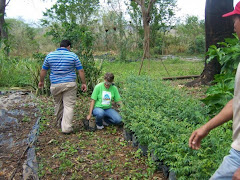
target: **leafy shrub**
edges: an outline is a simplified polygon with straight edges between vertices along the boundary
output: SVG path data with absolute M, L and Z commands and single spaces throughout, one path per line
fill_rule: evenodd
M 81 39 L 81 42 L 77 44 L 78 50 L 77 55 L 78 55 L 81 61 L 85 72 L 85 76 L 88 89 L 88 92 L 91 93 L 98 82 L 98 79 L 100 76 L 102 68 L 102 66 L 101 62 L 99 66 L 97 66 L 94 60 L 92 52 L 93 52 L 92 45 L 93 47 L 93 36 L 91 32 L 89 31 L 84 31 L 84 33 L 81 33 L 79 38 Z M 80 83 L 80 81 L 78 76 L 78 80 Z M 82 88 L 78 88 L 79 90 Z M 79 93 L 81 93 L 80 90 Z
M 200 35 L 196 36 L 196 37 L 193 42 L 190 43 L 188 51 L 190 52 L 188 53 L 199 53 L 197 54 L 204 53 L 205 51 L 205 39 L 204 35 Z
M 215 45 L 210 46 L 206 55 L 208 55 L 207 63 L 208 61 L 209 63 L 212 59 L 216 58 L 222 66 L 221 71 L 221 73 L 233 74 L 235 75 L 237 67 L 240 61 L 239 57 L 240 55 L 240 46 L 238 37 L 234 33 L 235 38 L 227 38 L 226 37 L 225 42 L 221 42 L 217 44 L 221 47 L 218 47 Z
M 22 87 L 31 86 L 31 77 L 27 68 L 27 65 L 31 63 L 31 60 L 26 58 L 26 60 L 24 57 L 24 59 L 16 57 L 14 58 L 10 58 L 3 56 L 1 57 L 0 58 L 0 86 L 3 87 Z
M 207 97 L 204 99 L 202 101 L 211 108 L 211 112 L 216 112 L 223 108 L 226 103 L 231 99 L 233 98 L 234 88 L 235 76 L 238 64 L 239 64 L 240 60 L 240 46 L 238 37 L 235 34 L 235 38 L 232 39 L 230 38 L 225 39 L 225 42 L 221 42 L 217 44 L 221 46 L 222 47 L 218 47 L 214 45 L 210 46 L 207 53 L 208 57 L 207 62 L 209 62 L 213 59 L 216 58 L 222 66 L 220 75 L 216 75 L 214 81 L 215 85 L 211 86 L 207 91 Z
M 220 75 L 215 75 L 215 80 L 212 82 L 217 84 L 214 85 L 209 87 L 206 92 L 207 97 L 203 99 L 201 100 L 210 107 L 211 113 L 215 114 L 214 113 L 219 111 L 226 105 L 229 100 L 233 98 L 234 88 L 234 82 L 235 80 L 233 76 L 229 74 L 218 74 Z
M 125 88 L 122 92 L 124 105 L 121 110 L 121 113 L 125 126 L 134 132 L 137 137 L 140 144 L 143 144 L 148 146 L 149 151 L 154 152 L 160 160 L 170 167 L 170 169 L 176 173 L 178 179 L 208 179 L 212 175 L 219 165 L 223 157 L 230 148 L 231 138 L 231 122 L 228 123 L 212 131 L 210 136 L 204 139 L 202 143 L 202 148 L 198 151 L 191 150 L 188 146 L 188 140 L 192 131 L 209 120 L 208 115 L 209 111 L 208 107 L 203 105 L 200 101 L 193 98 L 178 89 L 173 88 L 171 85 L 160 80 L 155 80 L 148 77 L 138 76 L 130 76 L 127 80 Z
M 48 71 L 44 82 L 45 84 L 43 89 L 39 91 L 38 86 L 40 78 L 40 72 L 42 68 L 43 63 L 46 56 L 46 54 L 38 53 L 34 53 L 33 56 L 34 60 L 31 64 L 27 65 L 27 67 L 31 75 L 33 89 L 34 88 L 36 91 L 37 89 L 36 94 L 47 94 L 49 97 L 50 93 L 50 88 L 51 84 L 50 79 L 50 70 Z

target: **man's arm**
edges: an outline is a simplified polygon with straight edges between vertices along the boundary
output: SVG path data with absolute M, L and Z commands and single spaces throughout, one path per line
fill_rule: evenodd
M 117 103 L 116 101 L 116 104 L 118 108 L 121 107 L 122 109 L 123 105 L 122 101 L 118 101 Z
M 88 90 L 87 89 L 85 78 L 85 74 L 83 69 L 79 69 L 81 70 L 78 70 L 79 76 L 81 80 L 82 84 L 81 86 L 81 90 L 84 92 Z
M 240 168 L 238 168 L 235 172 L 233 176 L 232 180 L 240 180 Z
M 44 86 L 44 79 L 47 73 L 47 70 L 43 69 L 41 69 L 40 74 L 40 80 L 38 86 L 39 88 L 43 88 Z
M 217 127 L 232 119 L 233 115 L 233 100 L 234 99 L 230 100 L 220 112 L 219 114 L 218 114 L 204 125 L 202 126 L 198 129 L 194 131 L 191 135 L 189 139 L 189 147 L 193 149 L 199 149 L 201 145 L 201 140 L 206 136 L 207 136 L 210 131 L 216 127 Z

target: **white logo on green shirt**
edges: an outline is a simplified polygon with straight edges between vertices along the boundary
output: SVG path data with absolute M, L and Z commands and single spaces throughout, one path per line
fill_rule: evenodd
M 103 91 L 102 94 L 102 104 L 105 105 L 110 105 L 111 99 L 111 92 L 105 91 Z

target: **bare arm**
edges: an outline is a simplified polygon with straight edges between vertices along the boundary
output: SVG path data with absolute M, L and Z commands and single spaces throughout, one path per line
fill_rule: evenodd
M 91 103 L 90 104 L 89 113 L 87 117 L 88 120 L 92 119 L 91 118 L 93 109 L 95 104 L 95 100 L 92 99 Z
M 115 103 L 119 106 L 118 107 L 120 106 L 121 107 L 123 107 L 123 105 L 122 101 L 119 101 Z
M 240 180 L 240 168 L 238 168 L 235 172 L 232 179 L 235 180 Z
M 85 92 L 87 91 L 86 81 L 85 80 L 85 76 L 84 69 L 80 69 L 79 71 L 78 69 L 79 76 L 81 80 L 82 83 L 81 88 L 82 91 Z
M 193 149 L 199 149 L 201 145 L 201 140 L 206 136 L 207 136 L 210 131 L 215 128 L 219 126 L 232 119 L 233 115 L 233 100 L 234 99 L 230 100 L 220 112 L 219 114 L 218 114 L 209 121 L 204 125 L 202 126 L 198 129 L 194 131 L 191 135 L 189 139 L 189 147 Z
M 41 69 L 40 74 L 40 80 L 38 86 L 39 88 L 43 88 L 44 86 L 44 79 L 47 73 L 47 70 Z

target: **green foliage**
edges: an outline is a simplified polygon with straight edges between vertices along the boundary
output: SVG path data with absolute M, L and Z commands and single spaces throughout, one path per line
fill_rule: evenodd
M 70 23 L 74 23 L 84 25 L 86 25 L 92 22 L 92 18 L 95 12 L 98 10 L 99 6 L 99 0 L 57 0 L 56 4 L 55 4 L 49 9 L 44 13 L 44 16 L 50 18 L 50 21 L 54 21 L 58 23 L 66 22 Z M 43 22 L 47 22 L 46 18 Z
M 189 49 L 188 48 L 189 53 L 193 54 L 191 53 L 193 53 L 197 54 L 196 53 L 200 54 L 205 52 L 205 36 L 203 35 L 198 35 L 194 40 L 194 42 L 190 44 Z
M 151 33 L 150 42 L 152 42 L 150 46 L 154 46 L 155 44 L 156 33 L 159 31 L 164 32 L 170 27 L 172 26 L 172 20 L 171 20 L 174 15 L 174 11 L 176 6 L 176 1 L 174 0 L 156 0 L 154 4 L 151 11 L 150 12 L 150 17 L 152 17 L 152 19 L 150 22 Z M 144 33 L 142 25 L 142 14 L 140 8 L 135 1 L 131 1 L 130 5 L 128 8 L 129 13 L 132 20 L 132 24 L 138 33 L 140 38 L 143 39 L 144 35 Z M 149 7 L 148 6 L 149 1 L 147 0 L 145 2 L 145 8 Z
M 144 61 L 142 74 L 150 76 L 151 78 L 158 79 L 169 76 L 168 73 L 172 76 L 185 76 L 191 74 L 200 74 L 202 71 L 204 67 L 204 62 L 202 61 L 186 61 L 174 59 L 168 59 L 163 62 L 159 60 L 156 60 Z M 134 75 L 138 74 L 141 63 L 140 61 L 126 63 L 116 62 L 110 62 L 104 61 L 103 63 L 103 67 L 102 74 L 107 73 L 105 72 L 110 72 L 114 73 L 115 77 L 115 82 L 119 82 L 122 85 L 125 81 L 126 77 L 127 79 L 129 75 Z
M 197 16 L 188 16 L 185 21 L 185 23 L 182 23 L 176 26 L 177 33 L 179 36 L 179 42 L 180 42 L 182 46 L 186 47 L 188 51 L 188 53 L 192 54 L 195 53 L 201 53 L 205 52 L 205 27 L 204 22 L 203 20 L 199 20 Z
M 162 51 L 165 46 L 163 46 L 163 37 L 159 38 L 159 35 L 168 31 L 172 28 L 173 21 L 173 17 L 175 13 L 176 1 L 174 0 L 157 0 L 153 2 L 153 5 L 149 13 L 150 18 L 151 17 L 148 21 L 149 21 L 150 31 L 150 40 L 149 38 L 150 47 L 154 48 L 154 52 L 158 54 L 162 54 Z M 130 5 L 128 8 L 128 12 L 131 18 L 131 20 L 129 26 L 131 30 L 129 33 L 134 39 L 129 38 L 131 43 L 134 44 L 131 46 L 137 48 L 141 48 L 143 47 L 144 31 L 142 20 L 142 9 L 139 4 L 134 1 L 131 1 Z M 148 0 L 144 0 L 146 1 L 141 1 L 145 4 L 143 5 L 146 10 L 147 11 L 150 1 Z
M 151 40 L 150 46 L 153 47 L 155 46 L 155 42 L 157 35 L 158 32 L 166 32 L 173 27 L 175 11 L 176 11 L 176 1 L 174 0 L 158 0 L 154 5 L 152 11 L 151 10 L 152 17 L 152 21 L 150 26 L 151 30 L 150 38 Z
M 9 28 L 9 23 L 5 22 L 4 18 L 3 21 L 0 23 L 4 23 L 2 25 L 0 40 L 0 48 L 1 52 L 0 50 L 1 54 L 2 54 L 7 57 L 9 56 L 10 50 L 10 43 L 8 38 Z M 1 17 L 1 13 L 0 15 Z
M 21 20 L 11 19 L 6 19 L 6 21 L 8 32 L 8 38 L 1 42 L 2 43 L 0 47 L 1 47 L 5 54 L 6 55 L 8 55 L 12 57 L 16 56 L 23 57 L 28 57 L 37 52 L 46 52 L 46 50 L 50 51 L 53 50 L 53 44 L 48 37 L 44 37 L 45 30 L 44 28 L 34 27 L 28 24 Z
M 88 89 L 88 92 L 91 93 L 98 82 L 98 78 L 99 78 L 101 73 L 102 65 L 100 62 L 99 66 L 97 66 L 94 60 L 92 52 L 93 41 L 93 37 L 90 31 L 84 31 L 86 32 L 82 33 L 80 39 L 81 39 L 81 43 L 78 44 L 78 50 L 77 54 L 79 57 L 81 61 L 85 72 L 85 76 Z M 80 82 L 79 78 L 78 76 L 78 81 Z M 78 88 L 79 90 L 82 88 Z
M 222 66 L 220 75 L 216 75 L 214 81 L 215 85 L 211 86 L 208 90 L 207 92 L 207 96 L 205 99 L 201 100 L 211 108 L 211 112 L 215 112 L 220 111 L 229 100 L 233 98 L 234 88 L 235 76 L 237 68 L 237 67 L 240 61 L 240 47 L 238 38 L 235 34 L 235 38 L 233 39 L 227 38 L 224 43 L 223 41 L 217 44 L 221 47 L 218 47 L 214 45 L 210 46 L 207 53 L 208 57 L 207 62 L 209 62 L 213 59 L 216 58 Z
M 128 14 L 130 15 L 131 19 L 131 28 L 133 28 L 133 32 L 136 32 L 138 38 L 135 38 L 135 42 L 137 39 L 137 42 L 138 48 L 142 48 L 143 46 L 142 38 L 143 40 L 144 38 L 144 31 L 142 25 L 142 14 L 138 5 L 133 1 L 132 0 L 130 6 L 128 6 Z
M 33 54 L 33 58 L 32 59 L 28 58 L 21 58 L 17 57 L 13 58 L 7 58 L 3 56 L 0 59 L 0 87 L 29 87 L 33 90 L 37 90 L 36 93 L 46 94 L 50 95 L 50 82 L 49 75 L 50 77 L 50 72 L 48 72 L 48 73 L 45 80 L 45 86 L 43 90 L 44 91 L 39 91 L 38 88 L 39 79 L 40 71 L 41 70 L 43 61 L 46 55 L 39 53 L 35 53 L 37 54 Z
M 164 47 L 164 43 L 163 38 L 162 38 L 159 36 L 158 35 L 155 41 L 156 45 L 155 43 L 154 52 L 154 54 L 160 54 L 161 55 L 163 51 Z
M 27 24 L 21 21 L 13 19 L 9 19 L 10 29 L 10 34 L 11 34 L 9 38 L 10 43 L 13 50 L 12 54 L 17 54 L 28 55 L 33 53 L 31 52 L 35 52 L 39 49 L 39 45 L 35 38 L 37 31 L 35 28 L 31 27 Z
M 99 81 L 99 76 L 100 78 L 102 68 L 102 64 L 99 64 L 99 66 L 97 66 L 93 58 L 94 57 L 89 57 L 85 55 L 80 55 L 81 58 L 85 73 L 85 77 L 88 89 L 88 93 L 92 93 L 93 90 L 95 86 Z M 78 76 L 78 82 L 81 83 L 81 82 Z M 81 88 L 78 88 L 79 91 Z M 81 93 L 80 91 L 78 92 Z
M 27 67 L 30 73 L 32 81 L 32 85 L 35 90 L 36 90 L 36 94 L 47 94 L 49 97 L 50 93 L 50 85 L 51 87 L 50 78 L 50 71 L 48 71 L 46 76 L 45 79 L 44 83 L 44 88 L 42 89 L 38 89 L 38 87 L 40 76 L 40 72 L 42 68 L 42 65 L 46 56 L 46 54 L 38 53 L 34 53 L 33 55 L 34 63 L 27 65 Z
M 226 105 L 229 100 L 233 98 L 234 88 L 234 84 L 235 80 L 233 75 L 229 74 L 218 74 L 220 75 L 215 75 L 215 80 L 212 82 L 217 84 L 214 85 L 209 87 L 206 93 L 207 97 L 202 100 L 203 102 L 211 108 L 211 113 L 214 113 L 219 111 Z
M 50 19 L 42 20 L 43 24 L 50 26 L 50 30 L 46 35 L 51 35 L 54 42 L 59 43 L 62 39 L 67 39 L 71 41 L 73 48 L 77 49 L 77 54 L 82 62 L 85 73 L 86 81 L 90 93 L 96 84 L 101 71 L 101 67 L 96 67 L 92 53 L 93 39 L 94 41 L 93 34 L 89 31 L 89 27 L 85 26 L 91 22 L 91 18 L 97 9 L 99 4 L 99 0 L 76 0 L 78 1 L 73 0 L 69 1 L 70 0 L 58 0 L 54 6 L 50 9 L 48 9 L 44 15 Z M 80 88 L 78 88 L 80 94 Z M 79 76 L 78 79 L 79 82 Z
M 97 39 L 96 37 L 95 47 L 99 50 L 109 51 L 110 50 L 116 50 L 118 51 L 117 60 L 124 62 L 126 61 L 127 52 L 130 36 L 128 36 L 129 31 L 128 27 L 127 22 L 124 18 L 123 11 L 118 5 L 118 0 L 112 0 L 107 2 L 110 9 L 113 9 L 111 10 L 103 13 L 101 19 L 99 20 L 98 29 L 96 33 Z
M 125 61 L 126 63 L 126 58 L 127 52 L 126 54 L 127 48 L 127 40 L 126 35 L 124 31 L 124 29 L 123 22 L 124 24 L 123 17 L 123 13 L 121 12 L 118 18 L 119 34 L 120 37 L 121 37 L 119 43 L 119 48 L 120 56 L 119 54 L 120 60 L 120 61 L 124 62 Z
M 41 101 L 41 99 L 37 99 L 37 102 L 39 106 L 39 111 L 41 115 L 40 125 L 39 128 L 39 132 L 41 133 L 47 130 L 48 127 L 49 129 L 49 126 L 51 118 L 49 118 L 49 116 L 51 117 L 54 113 L 54 105 L 52 101 Z
M 96 37 L 94 44 L 94 48 L 99 51 L 102 51 L 117 50 L 117 47 L 118 49 L 116 42 L 117 42 L 119 38 L 118 33 L 119 30 L 118 25 L 118 15 L 117 13 L 113 11 L 110 11 L 102 14 L 100 22 L 97 24 L 95 25 L 98 27 L 95 27 L 96 29 L 95 35 Z
M 236 34 L 234 34 L 235 38 L 226 38 L 224 42 L 221 42 L 217 44 L 221 47 L 218 47 L 215 45 L 210 46 L 206 55 L 208 55 L 207 63 L 208 61 L 209 63 L 212 59 L 216 58 L 222 66 L 221 73 L 232 74 L 234 75 L 236 72 L 236 70 L 240 60 L 239 58 L 240 54 L 240 47 L 239 40 Z
M 191 132 L 202 124 L 206 123 L 209 119 L 208 115 L 209 109 L 200 102 L 182 91 L 173 87 L 169 84 L 161 81 L 152 79 L 148 77 L 130 76 L 127 80 L 124 90 L 122 93 L 124 105 L 121 109 L 121 114 L 123 118 L 125 126 L 134 132 L 137 137 L 140 144 L 148 145 L 148 150 L 155 153 L 160 160 L 170 167 L 170 169 L 176 173 L 178 179 L 209 179 L 209 178 L 217 168 L 222 160 L 222 158 L 229 150 L 231 139 L 231 122 L 228 123 L 212 131 L 210 136 L 203 140 L 202 144 L 202 148 L 198 151 L 191 150 L 188 146 L 188 140 Z
M 3 87 L 23 87 L 30 86 L 32 85 L 29 72 L 27 68 L 27 65 L 32 63 L 33 62 L 29 59 L 22 59 L 17 57 L 13 58 L 10 58 L 3 56 L 1 57 L 0 58 L 0 86 Z
M 99 5 L 99 1 L 97 0 L 58 0 L 53 6 L 44 13 L 45 18 L 47 19 L 42 19 L 42 24 L 48 26 L 50 26 L 50 30 L 47 34 L 52 36 L 54 41 L 55 42 L 59 43 L 62 39 L 66 39 L 70 40 L 73 44 L 79 41 L 79 34 L 81 34 L 82 28 L 82 27 L 86 27 L 89 23 L 93 22 L 92 17 L 97 9 Z

